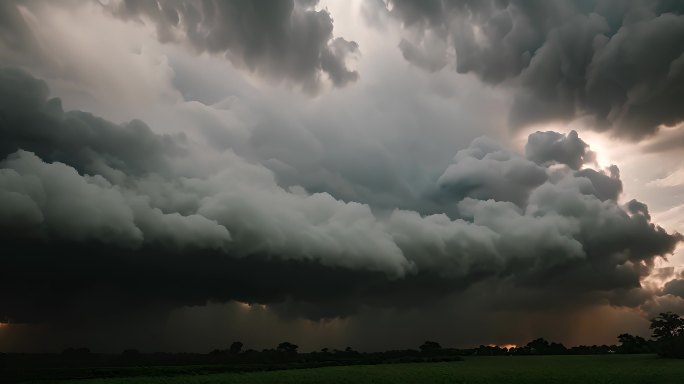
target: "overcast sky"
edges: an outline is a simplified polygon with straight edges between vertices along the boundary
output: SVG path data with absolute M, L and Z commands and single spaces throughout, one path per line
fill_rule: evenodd
M 264 349 L 287 339 L 307 350 L 352 347 L 361 350 L 416 347 L 427 338 L 455 348 L 484 344 L 521 344 L 540 336 L 570 345 L 612 343 L 623 331 L 648 336 L 648 319 L 665 310 L 684 312 L 684 134 L 684 4 L 676 1 L 496 1 L 398 0 L 68 1 L 11 0 L 0 2 L 0 225 L 3 249 L 0 253 L 0 351 L 58 351 L 71 345 L 112 352 L 128 349 L 205 352 L 240 339 L 247 348 Z

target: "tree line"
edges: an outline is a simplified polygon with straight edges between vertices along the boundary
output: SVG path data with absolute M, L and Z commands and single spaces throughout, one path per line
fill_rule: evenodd
M 489 346 L 481 345 L 476 348 L 457 349 L 453 348 L 444 348 L 436 341 L 426 341 L 416 350 L 412 349 L 367 353 L 356 352 L 348 346 L 345 350 L 330 350 L 326 347 L 320 351 L 303 354 L 298 353 L 298 346 L 288 342 L 281 343 L 274 349 L 267 349 L 260 352 L 253 350 L 242 351 L 243 346 L 242 342 L 235 342 L 226 350 L 216 349 L 209 354 L 220 356 L 238 356 L 242 354 L 248 361 L 250 356 L 257 360 L 259 356 L 269 356 L 271 360 L 308 355 L 309 360 L 319 361 L 329 359 L 365 358 L 371 360 L 381 361 L 400 357 L 425 358 L 478 355 L 482 356 L 503 355 L 562 355 L 609 354 L 613 353 L 622 354 L 633 354 L 656 353 L 663 357 L 672 358 L 684 358 L 684 318 L 672 312 L 665 312 L 650 320 L 650 328 L 652 332 L 652 338 L 648 340 L 642 337 L 624 333 L 617 336 L 618 344 L 608 345 L 581 345 L 568 348 L 561 343 L 547 341 L 543 338 L 538 338 L 529 342 L 524 346 L 508 348 L 497 346 Z
M 625 333 L 618 335 L 616 344 L 566 347 L 562 344 L 541 338 L 534 339 L 523 346 L 509 348 L 482 345 L 474 348 L 445 348 L 435 341 L 426 341 L 415 349 L 391 350 L 380 352 L 359 352 L 350 347 L 341 350 L 324 348 L 318 351 L 302 353 L 297 345 L 287 341 L 280 343 L 276 347 L 261 350 L 245 349 L 243 343 L 235 341 L 225 349 L 216 349 L 207 353 L 143 353 L 134 349 L 125 350 L 120 354 L 96 354 L 85 348 L 68 348 L 60 354 L 32 354 L 0 353 L 0 366 L 30 369 L 36 367 L 102 367 L 208 365 L 221 366 L 220 371 L 233 370 L 239 371 L 323 366 L 328 365 L 376 364 L 414 362 L 459 361 L 464 356 L 499 356 L 612 354 L 629 354 L 654 353 L 667 358 L 684 358 L 684 318 L 672 312 L 666 312 L 651 320 L 652 339 L 647 340 L 642 337 Z
M 542 338 L 536 339 L 521 347 L 507 348 L 482 345 L 472 351 L 473 355 L 563 355 L 608 354 L 612 353 L 623 354 L 639 354 L 654 353 L 666 358 L 684 358 L 684 318 L 672 312 L 665 312 L 650 320 L 650 328 L 652 332 L 652 338 L 648 340 L 642 337 L 624 333 L 617 336 L 618 345 L 595 345 L 589 346 L 583 345 L 566 348 L 562 343 L 550 342 Z

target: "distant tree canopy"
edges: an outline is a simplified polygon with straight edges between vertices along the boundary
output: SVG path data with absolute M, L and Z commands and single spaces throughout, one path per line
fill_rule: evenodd
M 296 345 L 289 342 L 282 342 L 277 346 L 276 350 L 279 352 L 292 354 L 296 354 L 299 347 Z
M 618 336 L 618 340 L 620 344 L 618 348 L 617 352 L 625 354 L 648 353 L 652 352 L 652 348 L 649 344 L 649 342 L 642 337 L 638 336 L 634 336 L 630 334 L 624 333 Z
M 528 343 L 525 348 L 529 349 L 530 354 L 563 354 L 568 350 L 564 345 L 560 343 L 550 342 L 542 338 L 538 338 Z
M 240 353 L 243 347 L 243 343 L 238 341 L 236 341 L 232 343 L 229 349 L 229 351 L 230 353 L 235 355 Z
M 509 354 L 509 350 L 506 348 L 495 346 L 489 346 L 481 345 L 475 350 L 475 354 L 482 356 L 492 356 L 505 355 Z
M 550 343 L 546 340 L 542 338 L 538 338 L 529 342 L 527 345 L 533 352 L 539 352 L 539 353 L 547 351 L 550 347 Z
M 238 355 L 242 352 L 243 344 L 242 342 L 236 341 L 232 343 L 231 344 L 229 348 L 230 349 L 215 349 L 210 352 L 211 355 Z
M 508 348 L 495 345 L 481 345 L 476 348 L 444 348 L 437 341 L 426 340 L 417 349 L 391 350 L 380 352 L 360 352 L 348 347 L 343 350 L 324 348 L 319 352 L 300 353 L 296 344 L 285 341 L 272 348 L 257 351 L 253 349 L 244 350 L 243 342 L 235 341 L 226 349 L 217 349 L 205 354 L 143 353 L 137 350 L 130 349 L 114 356 L 105 354 L 91 353 L 88 348 L 67 348 L 60 354 L 31 356 L 0 354 L 0 357 L 15 359 L 17 361 L 32 359 L 47 366 L 57 364 L 70 364 L 74 366 L 100 366 L 109 364 L 119 366 L 168 365 L 237 364 L 242 368 L 246 365 L 252 364 L 259 367 L 282 367 L 291 364 L 319 366 L 324 365 L 341 365 L 416 362 L 460 361 L 462 356 L 492 356 L 565 355 L 606 354 L 614 353 L 633 354 L 657 352 L 661 357 L 676 358 L 684 358 L 684 318 L 672 312 L 663 312 L 651 320 L 652 339 L 647 340 L 643 337 L 624 333 L 617 336 L 618 345 L 583 345 L 566 348 L 563 344 L 549 341 L 543 338 L 537 338 L 522 346 L 512 346 Z
M 422 353 L 424 353 L 428 354 L 440 351 L 442 349 L 441 345 L 437 342 L 433 341 L 425 341 L 419 348 Z

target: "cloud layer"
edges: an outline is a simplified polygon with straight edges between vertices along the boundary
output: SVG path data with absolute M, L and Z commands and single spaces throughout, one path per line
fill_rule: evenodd
M 473 73 L 485 82 L 513 87 L 517 94 L 510 118 L 514 126 L 559 119 L 568 119 L 589 116 L 598 130 L 611 129 L 618 135 L 638 140 L 656 132 L 661 125 L 673 126 L 684 120 L 684 114 L 679 104 L 684 95 L 684 7 L 677 1 L 638 1 L 626 2 L 605 0 L 587 1 L 426 1 L 392 0 L 387 3 L 390 11 L 414 36 L 403 39 L 399 45 L 405 58 L 419 67 L 432 71 L 439 70 L 451 62 L 459 73 Z M 455 62 L 447 59 L 455 55 Z
M 367 204 L 340 201 L 325 193 L 310 193 L 301 187 L 283 188 L 272 172 L 260 164 L 247 161 L 231 151 L 215 152 L 204 148 L 204 156 L 214 156 L 223 163 L 218 171 L 193 174 L 189 169 L 177 169 L 178 161 L 199 155 L 186 137 L 158 135 L 140 122 L 117 125 L 78 111 L 62 112 L 58 99 L 50 99 L 45 84 L 18 70 L 3 70 L 0 75 L 3 103 L 0 130 L 5 151 L 0 173 L 1 221 L 6 247 L 0 287 L 5 304 L 0 316 L 19 321 L 37 321 L 45 318 L 159 305 L 168 309 L 215 300 L 237 300 L 275 305 L 289 301 L 289 310 L 311 318 L 345 316 L 364 305 L 405 306 L 433 300 L 484 281 L 544 292 L 550 299 L 572 292 L 575 297 L 601 297 L 618 305 L 638 305 L 649 295 L 630 301 L 658 257 L 670 254 L 681 238 L 652 223 L 645 204 L 632 200 L 625 208 L 617 202 L 622 188 L 616 166 L 606 170 L 587 168 L 593 153 L 576 133 L 536 132 L 529 137 L 526 157 L 485 138 L 476 139 L 469 147 L 456 153 L 453 161 L 435 181 L 434 203 L 455 207 L 455 213 L 426 215 L 404 209 L 376 212 Z
M 348 57 L 358 52 L 358 43 L 333 36 L 333 19 L 326 10 L 314 10 L 317 1 L 280 1 L 275 3 L 246 1 L 205 1 L 201 2 L 178 0 L 159 2 L 142 2 L 125 0 L 114 4 L 111 8 L 115 14 L 127 20 L 151 21 L 156 27 L 158 38 L 163 42 L 185 42 L 198 52 L 222 54 L 234 64 L 276 79 L 288 79 L 313 93 L 320 87 L 323 74 L 327 76 L 334 86 L 341 87 L 358 79 L 358 73 L 348 68 L 346 62 Z
M 206 351 L 236 339 L 261 348 L 289 338 L 306 348 L 337 347 L 382 348 L 415 346 L 426 338 L 461 347 L 479 343 L 524 342 L 543 335 L 568 343 L 614 343 L 613 332 L 647 332 L 647 317 L 664 310 L 684 311 L 680 240 L 681 160 L 673 153 L 681 144 L 681 15 L 679 3 L 663 1 L 406 1 L 372 2 L 281 1 L 276 5 L 250 1 L 109 1 L 5 1 L 0 7 L 0 290 L 0 329 L 0 349 L 48 350 L 76 344 L 112 351 L 130 348 Z

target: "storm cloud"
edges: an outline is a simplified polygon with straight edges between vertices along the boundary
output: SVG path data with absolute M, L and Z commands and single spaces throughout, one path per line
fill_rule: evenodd
M 528 158 L 482 137 L 460 152 L 435 182 L 439 202 L 456 205 L 456 213 L 427 215 L 400 209 L 375 214 L 370 205 L 337 200 L 327 193 L 310 193 L 300 187 L 283 188 L 269 169 L 228 152 L 214 154 L 222 159 L 223 169 L 208 175 L 183 173 L 174 169 L 174 158 L 195 156 L 191 144 L 181 138 L 155 134 L 142 123 L 116 125 L 79 111 L 61 112 L 58 99 L 50 99 L 45 84 L 20 71 L 6 69 L 1 76 L 5 98 L 15 100 L 12 108 L 2 109 L 4 142 L 10 152 L 1 164 L 0 183 L 3 213 L 0 218 L 6 244 L 0 289 L 4 297 L 0 316 L 23 322 L 49 318 L 52 311 L 95 312 L 150 305 L 170 309 L 214 301 L 236 300 L 274 305 L 289 302 L 282 311 L 300 310 L 299 315 L 312 318 L 345 316 L 355 312 L 363 305 L 400 307 L 418 305 L 486 281 L 543 291 L 548 295 L 600 296 L 621 306 L 622 293 L 640 289 L 640 280 L 651 272 L 656 258 L 670 254 L 681 238 L 652 223 L 645 206 L 618 205 L 619 172 L 583 168 L 575 170 L 577 156 L 589 153 L 585 145 L 571 146 L 568 157 L 548 159 L 539 156 L 558 145 L 558 140 L 538 140 L 539 136 L 561 138 L 551 131 L 530 136 Z M 62 138 L 71 137 L 73 125 L 82 131 L 61 154 Z M 150 156 L 156 166 L 148 169 L 139 165 L 141 156 Z M 135 290 L 137 299 L 125 300 Z M 173 287 L 183 281 L 184 291 Z M 59 286 L 46 293 L 44 286 Z M 7 86 L 20 80 L 22 87 Z M 89 117 L 73 121 L 69 116 Z M 566 140 L 581 140 L 571 134 Z
M 672 280 L 667 282 L 665 285 L 664 289 L 664 293 L 684 298 L 684 279 L 674 279 Z
M 3 67 L 0 71 L 0 111 L 3 117 L 0 121 L 0 156 L 4 158 L 9 154 L 21 149 L 33 152 L 47 161 L 61 161 L 81 171 L 95 172 L 106 175 L 111 179 L 127 174 L 141 174 L 153 171 L 164 173 L 168 170 L 168 165 L 164 157 L 183 154 L 183 136 L 158 135 L 152 132 L 146 124 L 136 119 L 123 125 L 117 125 L 88 113 L 80 111 L 64 112 L 59 98 L 49 98 L 49 90 L 45 82 L 37 80 L 23 71 Z
M 387 2 L 279 1 L 31 1 L 3 1 L 0 15 L 0 351 L 59 350 L 75 343 L 116 353 L 122 349 L 206 351 L 237 339 L 250 348 L 269 347 L 285 338 L 307 348 L 406 348 L 430 338 L 454 346 L 526 342 L 541 335 L 567 343 L 614 343 L 614 335 L 627 331 L 646 336 L 648 315 L 683 308 L 682 283 L 681 160 L 673 153 L 681 139 L 681 15 L 676 2 L 550 1 L 391 1 Z
M 517 97 L 509 116 L 513 126 L 557 120 L 571 120 L 578 117 L 589 117 L 598 130 L 611 130 L 617 135 L 633 139 L 641 139 L 658 131 L 659 125 L 673 126 L 684 120 L 680 102 L 684 97 L 684 9 L 681 3 L 669 1 L 640 1 L 626 2 L 605 0 L 587 1 L 426 1 L 392 0 L 387 3 L 389 11 L 415 36 L 400 41 L 399 47 L 407 60 L 430 71 L 441 69 L 451 62 L 459 73 L 473 73 L 485 82 L 513 88 Z M 449 48 L 455 51 L 455 61 L 447 60 Z M 439 38 L 443 44 L 434 43 Z
M 580 139 L 576 131 L 572 131 L 566 135 L 551 131 L 545 132 L 538 132 L 531 134 L 525 147 L 526 157 L 538 164 L 554 164 L 552 163 L 564 164 L 573 169 L 578 170 L 586 163 L 596 162 L 595 153 L 589 150 L 589 145 Z
M 223 55 L 234 64 L 276 79 L 288 79 L 309 91 L 316 92 L 320 86 L 324 74 L 336 88 L 358 80 L 358 72 L 348 68 L 346 61 L 359 50 L 358 43 L 333 36 L 333 19 L 326 10 L 314 10 L 317 1 L 298 1 L 292 0 L 271 2 L 255 1 L 204 1 L 200 2 L 180 0 L 162 1 L 132 1 L 126 0 L 112 5 L 112 12 L 127 20 L 150 21 L 156 26 L 158 38 L 163 42 L 186 42 L 197 51 Z

